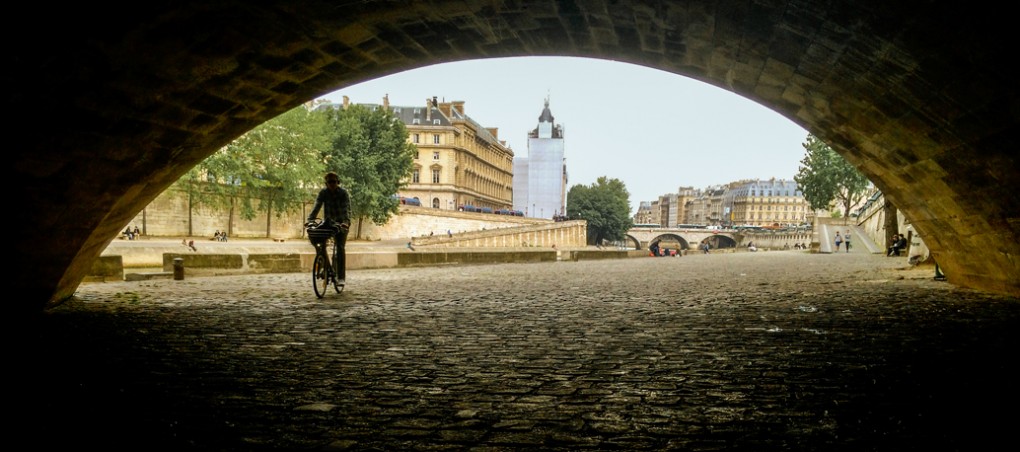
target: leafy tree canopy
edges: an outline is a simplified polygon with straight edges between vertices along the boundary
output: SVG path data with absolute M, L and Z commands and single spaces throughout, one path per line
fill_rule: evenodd
M 604 240 L 613 241 L 624 239 L 627 231 L 634 226 L 630 214 L 630 195 L 622 181 L 604 176 L 599 178 L 591 186 L 575 185 L 568 190 L 567 207 L 567 216 L 571 219 L 586 219 L 590 242 L 598 244 Z
M 809 134 L 802 145 L 805 149 L 806 153 L 798 172 L 794 179 L 813 210 L 828 209 L 834 204 L 842 207 L 842 217 L 849 217 L 851 208 L 862 200 L 869 185 L 870 181 L 853 166 L 826 144 Z
M 247 132 L 219 150 L 191 170 L 178 184 L 187 184 L 196 204 L 206 204 L 217 207 L 238 207 L 240 216 L 247 220 L 254 218 L 257 212 L 275 212 L 277 216 L 294 209 L 308 199 L 308 187 L 321 179 L 323 166 L 320 153 L 329 146 L 327 137 L 323 132 L 323 115 L 299 106 Z M 201 190 L 193 189 L 197 184 L 201 184 Z
M 344 109 L 327 110 L 326 128 L 328 132 L 330 144 L 322 155 L 326 171 L 334 171 L 340 176 L 342 185 L 347 189 L 351 197 L 352 218 L 357 218 L 356 237 L 360 237 L 361 223 L 365 218 L 376 224 L 385 224 L 390 216 L 397 213 L 399 204 L 393 195 L 403 188 L 412 170 L 413 158 L 416 147 L 408 141 L 408 133 L 404 124 L 389 111 L 382 109 L 370 109 L 360 105 L 351 105 Z

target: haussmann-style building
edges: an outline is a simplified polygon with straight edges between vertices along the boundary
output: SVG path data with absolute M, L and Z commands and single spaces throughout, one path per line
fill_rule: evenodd
M 509 211 L 513 204 L 514 153 L 498 136 L 498 128 L 482 126 L 465 113 L 465 101 L 440 101 L 435 96 L 416 106 L 391 106 L 387 94 L 381 104 L 358 104 L 370 109 L 383 108 L 388 110 L 406 126 L 409 141 L 418 149 L 413 162 L 413 171 L 406 185 L 397 195 L 426 207 L 453 210 L 467 207 L 492 212 Z M 343 96 L 343 108 L 349 104 L 348 96 Z

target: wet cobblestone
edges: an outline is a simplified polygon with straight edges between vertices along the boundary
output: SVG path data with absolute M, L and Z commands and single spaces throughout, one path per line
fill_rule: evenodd
M 40 316 L 27 350 L 35 359 L 25 373 L 31 401 L 26 409 L 37 448 L 75 447 L 108 450 L 565 450 L 814 451 L 992 450 L 1013 440 L 1018 392 L 1012 370 L 1020 338 L 1020 303 L 1015 299 L 966 290 L 933 280 L 929 271 L 904 270 L 905 260 L 865 254 L 829 255 L 798 252 L 765 252 L 659 258 L 349 271 L 346 291 L 316 300 L 307 274 L 282 274 L 83 284 L 75 299 Z

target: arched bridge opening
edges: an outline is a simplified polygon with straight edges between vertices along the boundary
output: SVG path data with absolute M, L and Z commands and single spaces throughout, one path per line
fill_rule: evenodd
M 196 164 L 239 135 L 288 110 L 331 91 L 369 79 L 432 64 L 478 58 L 545 55 L 583 56 L 633 63 L 697 79 L 731 91 L 786 116 L 828 144 L 873 181 L 921 234 L 951 284 L 1020 295 L 1020 168 L 1016 155 L 1020 119 L 1012 74 L 998 69 L 1013 37 L 1008 15 L 988 15 L 985 10 L 943 3 L 876 8 L 869 2 L 720 2 L 713 0 L 480 1 L 350 2 L 339 8 L 329 2 L 301 1 L 238 6 L 237 1 L 212 1 L 197 3 L 149 2 L 122 16 L 87 5 L 23 5 L 27 17 L 47 17 L 46 39 L 11 46 L 8 109 L 17 113 L 9 129 L 21 131 L 11 149 L 9 187 L 23 217 L 8 226 L 19 263 L 9 276 L 20 307 L 33 312 L 71 296 L 101 252 L 142 208 Z

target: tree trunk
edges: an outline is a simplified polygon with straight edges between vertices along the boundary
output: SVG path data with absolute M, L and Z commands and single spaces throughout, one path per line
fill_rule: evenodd
M 189 183 L 188 198 L 188 235 L 193 236 L 192 216 L 193 206 L 192 207 L 193 201 L 193 186 Z
M 270 195 L 269 203 L 266 208 L 266 238 L 271 238 L 271 229 L 272 207 L 272 195 Z
M 885 243 L 888 244 L 892 242 L 892 236 L 898 232 L 898 211 L 893 202 L 886 198 L 883 208 L 885 239 Z
M 229 232 L 228 237 L 233 237 L 234 233 L 232 228 L 233 226 L 233 222 L 235 206 L 235 198 L 231 195 L 230 201 L 230 205 L 228 213 L 228 224 L 227 228 Z

